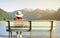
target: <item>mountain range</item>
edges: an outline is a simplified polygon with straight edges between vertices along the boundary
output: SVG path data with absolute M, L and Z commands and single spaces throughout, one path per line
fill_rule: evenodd
M 57 9 L 57 11 L 50 9 L 42 10 L 38 8 L 34 10 L 30 9 L 23 9 L 19 10 L 23 13 L 23 16 L 24 14 L 23 19 L 30 20 L 60 20 L 60 8 Z M 17 16 L 14 15 L 16 14 L 18 10 L 11 12 L 2 11 L 5 13 L 3 14 L 1 14 L 2 12 L 0 12 L 0 16 L 2 19 L 1 15 L 2 16 L 5 18 L 9 18 L 8 17 L 11 19 L 12 19 Z M 1 11 L 3 10 L 0 9 L 0 10 Z M 6 17 L 4 17 L 5 15 Z
M 30 11 L 26 9 L 21 9 L 20 12 L 21 10 L 24 16 L 22 17 L 27 20 L 60 20 L 60 8 L 58 9 L 57 10 L 57 11 L 50 9 L 42 10 L 38 8 L 34 10 L 29 9 L 31 10 Z M 15 15 L 18 10 L 16 11 L 15 11 L 9 14 L 11 14 L 14 18 L 15 16 Z

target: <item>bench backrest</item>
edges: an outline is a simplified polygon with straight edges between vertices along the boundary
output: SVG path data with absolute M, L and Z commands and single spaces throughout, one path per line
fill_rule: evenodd
M 29 31 L 30 29 L 30 21 L 7 21 L 6 25 L 7 23 L 6 29 L 9 29 L 11 31 Z
M 51 31 L 55 29 L 55 21 L 53 20 L 35 20 L 33 21 L 32 22 L 32 31 Z
M 55 22 L 56 24 L 55 20 L 34 20 L 30 21 L 7 21 L 8 26 L 7 24 L 6 28 L 10 30 L 8 31 L 12 30 L 13 31 L 31 31 L 29 30 L 36 31 L 51 31 L 55 29 Z

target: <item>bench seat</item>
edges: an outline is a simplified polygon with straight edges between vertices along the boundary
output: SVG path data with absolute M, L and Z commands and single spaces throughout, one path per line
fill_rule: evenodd
M 31 29 L 30 28 L 29 26 L 10 26 L 10 31 L 18 31 L 23 32 L 27 32 Z M 6 26 L 6 30 L 9 31 L 8 26 Z

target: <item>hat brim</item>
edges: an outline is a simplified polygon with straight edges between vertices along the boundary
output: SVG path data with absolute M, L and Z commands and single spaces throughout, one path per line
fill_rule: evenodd
M 19 14 L 21 15 L 16 15 L 16 17 L 23 17 L 23 14 Z

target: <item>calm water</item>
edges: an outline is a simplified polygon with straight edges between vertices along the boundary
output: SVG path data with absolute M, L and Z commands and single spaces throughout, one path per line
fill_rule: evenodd
M 5 21 L 0 21 L 0 35 L 8 35 L 8 31 L 7 33 L 6 28 Z M 54 34 L 60 34 L 60 21 L 56 21 L 56 25 L 55 29 Z M 32 32 L 32 34 L 49 34 L 49 32 Z M 22 34 L 29 34 L 31 32 L 22 32 Z M 13 32 L 13 35 L 17 33 Z

